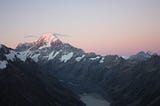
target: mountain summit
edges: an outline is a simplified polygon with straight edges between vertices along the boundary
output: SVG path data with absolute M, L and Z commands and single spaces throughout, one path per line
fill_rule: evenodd
M 18 52 L 23 51 L 33 48 L 40 49 L 41 49 L 50 47 L 57 42 L 58 43 L 62 43 L 58 38 L 56 35 L 56 34 L 49 33 L 45 33 L 41 35 L 38 40 L 34 41 L 35 42 L 25 43 L 19 43 L 17 47 L 16 46 L 16 51 L 20 51 Z
M 46 34 L 42 34 L 42 36 L 34 43 L 38 46 L 42 46 L 40 47 L 41 49 L 45 47 L 50 47 L 52 43 L 58 40 L 57 36 L 55 34 L 49 33 L 44 33 Z

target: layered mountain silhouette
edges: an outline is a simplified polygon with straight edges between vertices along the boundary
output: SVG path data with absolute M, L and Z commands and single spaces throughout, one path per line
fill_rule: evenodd
M 46 33 L 41 36 L 37 41 L 29 43 L 24 43 L 19 44 L 13 52 L 7 55 L 5 52 L 1 52 L 1 56 L 0 67 L 2 65 L 1 72 L 6 72 L 2 70 L 8 69 L 8 60 L 12 61 L 15 59 L 10 57 L 16 57 L 20 62 L 18 63 L 25 64 L 20 67 L 23 73 L 24 69 L 24 74 L 28 64 L 32 66 L 29 69 L 33 76 L 27 76 L 30 77 L 36 77 L 38 73 L 43 76 L 48 76 L 46 77 L 41 77 L 45 79 L 44 83 L 45 82 L 51 86 L 55 82 L 60 86 L 62 85 L 66 87 L 57 92 L 63 95 L 62 99 L 57 93 L 58 103 L 63 103 L 62 104 L 62 106 L 66 106 L 73 102 L 73 105 L 77 106 L 77 104 L 84 105 L 74 94 L 80 95 L 84 93 L 98 93 L 111 103 L 111 106 L 156 106 L 160 105 L 160 76 L 160 58 L 157 54 L 149 52 L 141 52 L 126 59 L 120 56 L 116 55 L 108 55 L 104 56 L 98 55 L 94 53 L 87 53 L 82 50 L 71 45 L 67 43 L 63 43 L 56 35 L 50 33 Z M 73 92 L 68 92 L 67 96 L 66 95 L 64 91 L 67 89 L 66 88 L 71 90 Z M 63 97 L 67 97 L 73 99 L 67 99 L 63 102 Z M 35 87 L 30 88 L 38 89 L 41 84 L 40 84 Z M 56 80 L 50 81 L 53 77 L 53 79 L 58 79 L 59 81 Z M 49 90 L 54 90 L 54 85 L 51 89 Z M 39 92 L 35 94 L 41 95 L 41 93 Z M 57 103 L 53 98 L 53 103 Z M 36 66 L 32 67 L 33 62 Z M 35 73 L 33 69 L 37 70 Z M 37 81 L 43 79 L 39 78 Z M 39 100 L 43 101 L 43 99 L 39 99 Z M 19 67 L 19 65 L 15 67 Z

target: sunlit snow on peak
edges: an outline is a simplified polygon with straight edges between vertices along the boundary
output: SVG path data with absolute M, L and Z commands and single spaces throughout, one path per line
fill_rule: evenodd
M 39 44 L 43 44 L 43 46 L 48 47 L 52 46 L 51 45 L 51 43 L 56 42 L 54 41 L 58 40 L 57 36 L 51 33 L 44 33 L 46 34 L 42 34 L 42 36 L 34 43 Z

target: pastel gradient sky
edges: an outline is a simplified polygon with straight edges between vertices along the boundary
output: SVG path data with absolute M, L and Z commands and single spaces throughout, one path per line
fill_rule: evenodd
M 10 47 L 15 47 L 18 43 L 23 42 L 28 42 L 33 41 L 37 39 L 37 37 L 24 37 L 32 35 L 39 36 L 41 34 L 47 32 L 54 32 L 69 35 L 69 36 L 59 38 L 63 41 L 67 42 L 75 46 L 83 49 L 88 52 L 95 52 L 99 54 L 110 54 L 129 55 L 134 54 L 142 50 L 146 51 L 150 50 L 156 52 L 160 54 L 160 0 L 0 0 L 0 43 L 5 44 Z

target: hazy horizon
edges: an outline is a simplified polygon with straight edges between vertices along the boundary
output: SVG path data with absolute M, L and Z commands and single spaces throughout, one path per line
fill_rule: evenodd
M 121 0 L 44 0 L 46 1 L 40 0 L 16 0 L 12 1 L 8 0 L 0 0 L 0 10 L 1 14 L 0 25 L 0 44 L 4 44 L 10 47 L 15 48 L 18 43 L 29 42 L 35 41 L 42 33 L 49 32 L 54 32 L 62 34 L 69 35 L 69 36 L 60 37 L 61 40 L 81 49 L 85 50 L 87 52 L 94 52 L 98 54 L 107 54 L 130 55 L 134 54 L 140 51 L 152 51 L 160 54 L 160 48 L 159 50 L 160 40 L 160 1 L 158 0 Z

